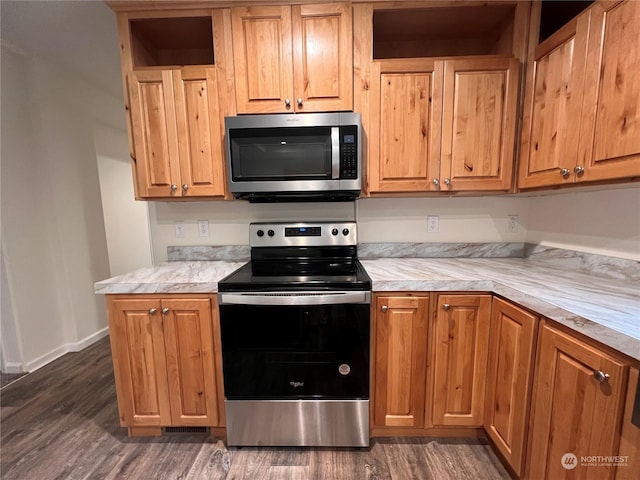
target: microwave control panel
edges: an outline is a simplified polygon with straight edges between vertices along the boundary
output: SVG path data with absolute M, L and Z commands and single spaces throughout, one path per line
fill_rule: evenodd
M 340 126 L 340 179 L 358 179 L 358 143 L 357 126 L 353 125 L 348 126 Z

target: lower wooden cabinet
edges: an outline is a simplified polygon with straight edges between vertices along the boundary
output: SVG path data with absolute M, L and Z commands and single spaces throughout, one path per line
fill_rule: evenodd
M 524 465 L 526 439 L 530 401 L 534 348 L 539 319 L 530 313 L 499 298 L 494 298 L 492 304 L 489 350 L 484 418 L 484 427 L 487 434 L 517 476 L 521 476 Z
M 431 426 L 449 426 L 482 427 L 483 419 L 491 306 L 492 296 L 469 294 L 452 295 L 438 294 L 431 330 L 432 354 L 432 371 L 429 391 L 431 395 Z
M 527 478 L 532 480 L 593 479 L 603 480 L 613 479 L 618 467 L 583 464 L 582 457 L 611 456 L 618 455 L 623 406 L 627 384 L 628 365 L 600 350 L 548 325 L 544 325 L 541 331 L 533 394 L 531 418 L 530 453 Z
M 167 298 L 155 297 L 109 295 L 107 299 L 109 318 L 110 336 L 121 425 L 130 428 L 130 433 L 135 433 L 135 427 L 190 426 L 219 426 L 221 417 L 218 404 L 219 373 L 216 369 L 214 346 L 214 330 L 217 324 L 217 307 L 214 297 L 202 297 L 180 296 Z
M 424 404 L 426 381 L 427 331 L 429 296 L 392 295 L 394 296 L 376 296 L 373 304 L 375 331 L 374 402 L 373 425 L 380 427 L 424 427 Z

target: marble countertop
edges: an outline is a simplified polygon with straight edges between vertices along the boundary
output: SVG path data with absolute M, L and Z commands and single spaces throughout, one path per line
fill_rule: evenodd
M 371 278 L 373 291 L 475 291 L 492 292 L 613 348 L 640 361 L 640 285 L 636 282 L 624 281 L 535 263 L 525 259 L 467 258 L 387 258 L 361 261 Z M 217 292 L 217 282 L 245 263 L 230 261 L 176 261 L 142 269 L 96 283 L 95 294 L 168 293 L 206 293 Z

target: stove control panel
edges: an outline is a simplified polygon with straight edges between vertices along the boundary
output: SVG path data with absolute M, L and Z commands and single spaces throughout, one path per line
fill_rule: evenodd
M 356 222 L 298 222 L 294 223 L 250 223 L 250 247 L 301 246 L 346 246 L 357 245 Z

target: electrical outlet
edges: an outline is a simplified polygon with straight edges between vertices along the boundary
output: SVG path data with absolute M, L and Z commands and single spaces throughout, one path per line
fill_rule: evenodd
M 430 233 L 437 233 L 439 230 L 439 217 L 437 216 L 428 216 L 427 219 L 427 232 Z
M 175 237 L 178 238 L 185 238 L 186 227 L 185 226 L 184 222 L 175 222 L 174 225 Z
M 208 220 L 201 220 L 199 221 L 198 222 L 198 229 L 199 237 L 209 237 L 209 224 Z
M 517 215 L 508 215 L 507 227 L 506 229 L 508 233 L 516 233 L 518 232 L 519 224 L 519 216 Z

